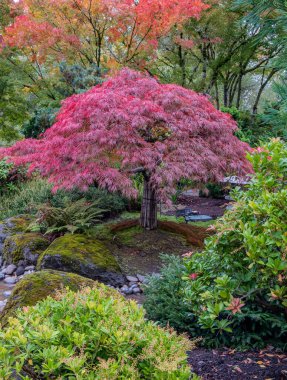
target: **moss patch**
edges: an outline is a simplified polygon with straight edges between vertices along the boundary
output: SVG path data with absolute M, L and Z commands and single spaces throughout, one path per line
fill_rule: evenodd
M 113 285 L 120 285 L 123 281 L 120 268 L 116 259 L 105 245 L 98 240 L 84 235 L 76 234 L 74 235 L 68 234 L 55 240 L 39 258 L 37 266 L 38 269 L 55 269 L 75 273 Z
M 42 266 L 47 256 L 61 256 L 63 263 L 70 263 L 73 261 L 79 264 L 94 264 L 102 268 L 116 271 L 120 271 L 119 265 L 107 247 L 101 242 L 95 239 L 93 239 L 84 235 L 77 234 L 77 235 L 68 234 L 55 240 L 41 256 L 38 262 L 38 269 Z
M 24 234 L 19 234 L 8 236 L 5 240 L 3 251 L 3 256 L 5 261 L 9 264 L 17 264 L 20 260 L 24 260 L 28 264 L 35 264 L 39 256 L 49 245 L 49 241 L 41 235 L 36 233 L 28 233 Z
M 127 274 L 146 274 L 159 271 L 162 265 L 161 253 L 168 254 L 181 255 L 190 251 L 193 249 L 187 241 L 185 237 L 182 235 L 159 229 L 151 231 L 147 231 L 138 226 L 134 226 L 123 230 L 116 228 L 116 232 L 114 232 L 114 238 L 107 243 L 111 250 L 116 256 L 124 273 Z
M 25 306 L 30 306 L 34 305 L 39 301 L 49 296 L 54 296 L 57 290 L 59 290 L 64 287 L 69 287 L 71 290 L 76 291 L 83 287 L 93 287 L 96 283 L 93 281 L 75 274 L 51 270 L 44 270 L 26 276 L 16 285 L 3 311 L 0 315 L 0 321 L 2 325 L 5 325 L 9 317 L 14 315 L 16 309 Z
M 117 237 L 121 243 L 128 246 L 132 246 L 136 243 L 137 239 L 136 238 L 140 233 L 144 233 L 144 229 L 139 226 L 135 226 L 133 227 L 118 231 L 116 234 Z

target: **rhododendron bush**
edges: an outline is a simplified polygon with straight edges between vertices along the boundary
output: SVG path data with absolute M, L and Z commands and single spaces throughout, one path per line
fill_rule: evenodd
M 30 171 L 38 170 L 55 185 L 55 190 L 61 188 L 70 189 L 74 187 L 85 189 L 94 184 L 114 192 L 119 191 L 129 197 L 137 197 L 137 192 L 133 183 L 133 175 L 140 173 L 144 176 L 144 192 L 142 208 L 142 226 L 148 228 L 156 228 L 156 208 L 157 200 L 166 200 L 173 193 L 176 183 L 183 178 L 204 182 L 221 180 L 224 175 L 236 173 L 243 174 L 250 171 L 250 166 L 245 157 L 248 146 L 233 135 L 237 128 L 235 123 L 230 116 L 216 110 L 207 97 L 173 84 L 162 85 L 154 78 L 125 68 L 116 76 L 82 94 L 72 96 L 64 101 L 56 122 L 39 140 L 29 139 L 16 143 L 13 147 L 0 150 L 0 157 L 8 156 L 17 165 L 30 164 Z
M 246 191 L 234 191 L 233 197 L 236 201 L 233 210 L 229 211 L 215 226 L 216 234 L 208 239 L 205 250 L 199 253 L 191 255 L 186 261 L 188 272 L 186 276 L 187 284 L 186 297 L 190 306 L 190 313 L 196 316 L 197 320 L 205 335 L 214 342 L 230 346 L 253 347 L 263 347 L 269 342 L 275 342 L 276 346 L 280 345 L 286 349 L 287 335 L 287 167 L 287 145 L 278 140 L 274 140 L 265 146 L 255 151 L 249 158 L 253 164 L 255 171 L 255 175 Z

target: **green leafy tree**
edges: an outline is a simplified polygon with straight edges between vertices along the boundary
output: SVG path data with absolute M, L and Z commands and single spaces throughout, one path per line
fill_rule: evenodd
M 279 69 L 274 67 L 270 67 L 270 62 L 278 56 L 281 46 L 272 44 L 273 31 L 263 35 L 261 25 L 248 24 L 243 17 L 248 14 L 248 10 L 243 7 L 234 7 L 233 0 L 227 0 L 219 2 L 210 1 L 210 7 L 199 20 L 190 20 L 181 31 L 176 31 L 162 42 L 160 55 L 155 69 L 164 81 L 177 81 L 182 85 L 208 94 L 212 96 L 218 108 L 235 106 L 239 108 L 248 106 L 253 113 L 257 113 L 264 91 L 277 73 Z M 249 89 L 252 83 L 251 97 Z
M 20 137 L 20 128 L 29 115 L 28 110 L 28 105 L 25 98 L 25 94 L 21 88 L 22 86 L 20 85 L 21 79 L 18 78 L 10 64 L 0 58 L 0 145 L 5 143 L 14 141 Z

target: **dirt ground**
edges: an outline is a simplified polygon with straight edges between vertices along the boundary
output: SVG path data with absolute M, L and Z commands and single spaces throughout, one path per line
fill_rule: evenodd
M 126 274 L 146 274 L 157 273 L 162 265 L 161 254 L 168 254 L 181 255 L 192 250 L 192 248 L 183 236 L 158 229 L 154 231 L 146 231 L 138 227 L 133 227 L 131 228 L 117 232 L 113 241 L 109 245 L 111 252 L 116 256 L 122 270 Z
M 191 208 L 194 210 L 199 212 L 200 214 L 209 215 L 215 218 L 220 217 L 223 215 L 225 210 L 227 206 L 231 204 L 231 202 L 227 200 L 223 199 L 203 198 L 195 196 L 185 196 L 181 195 L 178 200 L 179 203 L 186 206 Z
M 202 377 L 202 380 L 251 380 L 255 379 L 260 380 L 287 380 L 287 354 L 278 353 L 274 348 L 272 348 L 258 352 L 237 352 L 233 350 L 210 350 L 198 348 L 189 353 L 189 362 L 193 372 Z

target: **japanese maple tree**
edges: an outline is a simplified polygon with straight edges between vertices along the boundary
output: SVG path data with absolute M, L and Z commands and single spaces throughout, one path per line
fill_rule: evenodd
M 180 26 L 191 17 L 196 18 L 200 17 L 201 12 L 208 7 L 202 0 L 100 0 L 48 0 L 44 1 L 34 0 L 23 0 L 13 5 L 21 15 L 15 18 L 14 23 L 6 29 L 3 37 L 5 46 L 15 47 L 21 50 L 25 56 L 33 62 L 40 64 L 44 61 L 53 58 L 59 60 L 70 60 L 88 64 L 95 63 L 99 68 L 104 60 L 109 67 L 134 64 L 140 65 L 153 55 L 158 42 L 159 38 L 167 34 L 174 25 Z
M 217 110 L 205 96 L 173 84 L 160 84 L 155 78 L 129 69 L 123 69 L 114 77 L 84 93 L 70 97 L 64 101 L 56 122 L 39 140 L 29 139 L 18 142 L 12 147 L 0 150 L 0 158 L 7 156 L 17 165 L 30 164 L 30 171 L 38 170 L 55 185 L 55 189 L 62 188 L 70 189 L 74 187 L 85 189 L 94 184 L 112 191 L 119 191 L 129 197 L 136 197 L 137 193 L 133 180 L 134 173 L 141 173 L 144 179 L 144 190 L 141 215 L 141 224 L 144 228 L 153 229 L 157 227 L 157 200 L 167 200 L 174 191 L 176 183 L 184 177 L 200 182 L 219 181 L 225 174 L 248 173 L 251 169 L 244 156 L 250 147 L 234 136 L 237 126 L 230 116 Z

